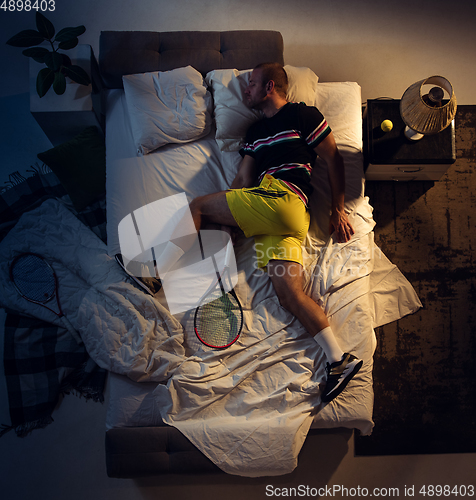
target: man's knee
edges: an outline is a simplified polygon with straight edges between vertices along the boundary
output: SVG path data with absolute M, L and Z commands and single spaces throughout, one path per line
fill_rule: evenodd
M 205 197 L 203 196 L 199 196 L 195 198 L 189 203 L 189 207 L 192 213 L 201 213 L 202 204 Z
M 189 206 L 194 220 L 201 219 L 201 222 L 208 223 L 213 223 L 232 226 L 238 226 L 229 208 L 225 191 L 215 193 L 196 197 L 190 202 Z
M 278 299 L 281 306 L 285 309 L 294 314 L 293 307 L 294 302 L 293 301 L 289 294 L 283 293 L 277 293 Z

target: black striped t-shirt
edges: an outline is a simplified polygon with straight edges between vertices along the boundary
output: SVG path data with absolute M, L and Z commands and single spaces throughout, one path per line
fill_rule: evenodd
M 257 167 L 257 178 L 258 184 L 266 173 L 278 179 L 285 181 L 289 187 L 299 194 L 305 203 L 312 192 L 310 181 L 310 176 L 316 157 L 314 149 L 331 131 L 324 117 L 317 108 L 300 103 L 287 103 L 272 118 L 265 118 L 253 124 L 247 132 L 244 145 L 240 152 L 242 156 L 249 155 L 255 159 Z

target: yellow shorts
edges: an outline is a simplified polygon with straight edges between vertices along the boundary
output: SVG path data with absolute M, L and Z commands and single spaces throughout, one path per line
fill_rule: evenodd
M 254 237 L 257 260 L 258 268 L 266 267 L 269 261 L 275 259 L 293 261 L 303 264 L 301 245 L 307 233 L 309 226 L 309 214 L 302 200 L 284 182 L 266 174 L 258 187 L 229 190 L 226 194 L 228 205 L 238 225 L 243 231 L 246 237 Z

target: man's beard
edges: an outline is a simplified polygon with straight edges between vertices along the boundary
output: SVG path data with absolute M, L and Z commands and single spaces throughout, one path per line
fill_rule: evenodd
M 248 101 L 248 106 L 250 109 L 257 110 L 261 110 L 262 106 L 265 101 L 267 94 L 265 90 L 263 90 L 261 97 L 258 97 Z

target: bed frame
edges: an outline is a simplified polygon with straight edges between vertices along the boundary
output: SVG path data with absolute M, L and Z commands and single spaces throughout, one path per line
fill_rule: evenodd
M 277 62 L 284 64 L 283 48 L 284 49 L 282 34 L 275 31 L 264 31 L 245 30 L 241 31 L 207 32 L 194 31 L 164 32 L 125 32 L 105 31 L 100 34 L 99 66 L 104 85 L 108 88 L 122 88 L 122 75 L 167 70 L 190 65 L 204 75 L 215 69 L 250 69 L 262 62 Z
M 122 88 L 122 75 L 157 71 L 165 71 L 190 65 L 199 71 L 204 75 L 213 69 L 250 69 L 262 62 L 277 62 L 284 64 L 282 35 L 275 31 L 262 31 L 246 30 L 242 31 L 207 32 L 193 31 L 165 32 L 125 32 L 105 31 L 100 34 L 99 68 L 105 89 Z M 157 427 L 134 427 L 113 429 L 106 432 L 106 457 L 107 473 L 109 477 L 124 478 L 132 478 L 172 473 L 197 473 L 210 472 L 221 473 L 220 469 L 215 465 L 184 437 L 177 429 L 165 425 Z

